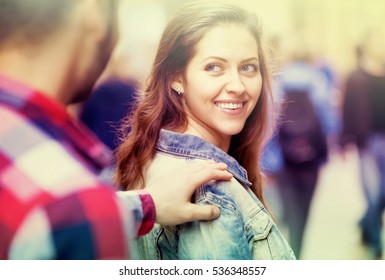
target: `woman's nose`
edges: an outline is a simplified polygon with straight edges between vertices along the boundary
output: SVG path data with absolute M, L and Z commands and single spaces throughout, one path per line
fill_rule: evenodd
M 242 80 L 238 71 L 234 71 L 230 73 L 229 74 L 228 81 L 227 81 L 225 89 L 227 93 L 234 94 L 242 94 L 245 90 L 245 86 Z

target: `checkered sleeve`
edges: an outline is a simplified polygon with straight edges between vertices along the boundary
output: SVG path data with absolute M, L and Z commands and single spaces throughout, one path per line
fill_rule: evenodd
M 104 187 L 97 187 L 84 190 L 80 192 L 76 192 L 36 208 L 28 214 L 13 240 L 9 257 L 13 259 L 123 259 L 132 258 L 130 246 L 136 236 L 128 236 L 129 232 L 125 229 L 125 224 L 129 224 L 130 213 L 122 213 L 115 195 L 108 189 Z
M 133 191 L 121 191 L 117 192 L 117 195 L 124 205 L 127 212 L 133 212 L 137 231 L 136 232 L 137 236 L 143 235 L 149 232 L 152 228 L 155 222 L 156 216 L 156 212 L 154 203 L 152 198 L 146 191 L 142 190 L 137 190 Z
M 115 195 L 115 190 L 101 182 L 98 175 L 110 160 L 110 153 L 96 138 L 85 131 L 73 121 L 63 107 L 41 94 L 14 82 L 6 80 L 0 76 L 0 255 L 1 259 L 135 259 L 134 241 L 137 235 L 149 232 L 155 222 L 155 206 L 150 196 L 144 192 L 131 193 L 122 200 Z

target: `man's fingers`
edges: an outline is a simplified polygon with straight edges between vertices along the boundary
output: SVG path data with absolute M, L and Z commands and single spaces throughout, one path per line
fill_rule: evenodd
M 220 211 L 218 207 L 211 205 L 202 205 L 191 204 L 191 205 L 192 206 L 188 207 L 189 215 L 189 221 L 202 220 L 212 220 L 218 218 L 220 215 Z
M 206 205 L 206 206 L 191 204 L 191 197 L 194 191 L 201 186 L 206 183 L 213 180 L 218 181 L 229 180 L 234 176 L 226 170 L 227 164 L 204 161 L 183 167 L 173 171 L 169 174 L 165 174 L 157 179 L 147 183 L 146 189 L 152 197 L 155 204 L 157 215 L 157 223 L 164 224 L 174 225 L 196 220 L 209 220 L 217 218 L 220 213 L 217 207 Z
M 212 160 L 203 160 L 205 161 L 192 162 L 190 166 L 190 169 L 196 172 L 197 171 L 199 171 L 203 169 L 211 168 L 221 170 L 225 170 L 227 169 L 227 165 L 224 163 L 216 162 Z
M 220 164 L 216 164 L 211 166 L 207 166 L 205 169 L 198 171 L 200 175 L 196 174 L 191 175 L 193 183 L 198 186 L 208 182 L 212 180 L 230 180 L 233 176 L 232 174 L 227 171 L 226 170 L 226 165 Z

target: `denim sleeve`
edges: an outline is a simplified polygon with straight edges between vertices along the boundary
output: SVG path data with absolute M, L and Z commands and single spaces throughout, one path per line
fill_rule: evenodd
M 248 244 L 244 229 L 244 223 L 241 217 L 237 212 L 235 203 L 229 198 L 209 193 L 209 197 L 199 202 L 204 204 L 208 203 L 217 205 L 221 211 L 220 217 L 212 221 L 198 221 L 182 225 L 180 229 L 178 253 L 180 259 L 205 259 L 222 260 L 226 259 L 231 260 L 239 260 L 252 259 L 252 254 Z

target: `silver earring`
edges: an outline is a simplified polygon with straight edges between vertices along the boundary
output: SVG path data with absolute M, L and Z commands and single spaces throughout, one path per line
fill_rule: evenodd
M 172 86 L 171 88 L 179 95 L 182 95 L 184 93 L 179 90 L 181 89 L 177 89 L 177 88 Z

